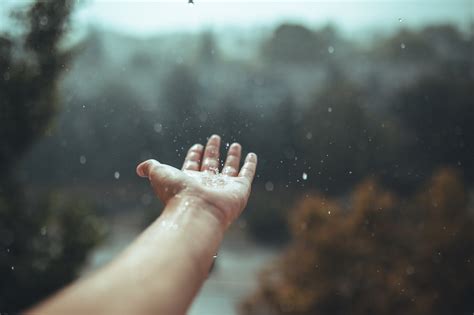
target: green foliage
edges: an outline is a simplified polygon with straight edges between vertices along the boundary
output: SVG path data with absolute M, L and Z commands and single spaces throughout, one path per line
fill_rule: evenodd
M 350 208 L 346 209 L 340 203 L 317 194 L 302 199 L 293 210 L 290 222 L 292 238 L 290 246 L 277 262 L 262 273 L 259 290 L 242 305 L 243 314 L 290 314 L 299 315 L 322 314 L 470 314 L 474 305 L 472 298 L 474 291 L 474 236 L 472 229 L 474 221 L 463 183 L 457 172 L 451 169 L 444 169 L 434 174 L 433 178 L 411 198 L 402 199 L 383 189 L 372 179 L 363 182 L 354 191 Z
M 17 179 L 16 167 L 34 143 L 45 133 L 57 111 L 57 84 L 70 52 L 60 52 L 59 47 L 72 7 L 73 1 L 39 0 L 33 3 L 22 20 L 25 25 L 25 35 L 21 38 L 0 37 L 0 71 L 3 75 L 0 82 L 0 279 L 0 312 L 15 313 L 37 302 L 73 279 L 85 260 L 89 250 L 101 240 L 104 231 L 99 219 L 93 214 L 92 207 L 81 201 L 51 195 L 39 202 L 26 195 Z
M 0 231 L 1 235 L 0 274 L 2 281 L 0 288 L 0 309 L 4 312 L 16 312 L 35 303 L 71 281 L 78 276 L 78 272 L 83 264 L 91 247 L 95 246 L 104 236 L 103 224 L 92 211 L 92 207 L 81 199 L 76 200 L 52 195 L 36 205 L 14 202 L 10 196 L 19 197 L 21 193 L 0 195 Z
M 450 25 L 438 25 L 426 27 L 420 31 L 416 31 L 407 29 L 402 29 L 391 37 L 385 40 L 381 40 L 376 46 L 375 55 L 383 59 L 387 59 L 393 62 L 415 62 L 420 65 L 442 59 L 453 60 L 465 59 L 472 51 L 471 44 L 456 28 Z
M 262 45 L 262 55 L 266 60 L 287 63 L 312 63 L 324 61 L 328 54 L 328 47 L 335 44 L 338 40 L 335 30 L 330 25 L 317 33 L 303 26 L 296 24 L 283 24 L 275 30 L 272 37 Z
M 197 82 L 195 75 L 190 67 L 183 65 L 179 65 L 174 67 L 169 74 L 165 83 L 164 92 L 165 90 L 164 98 L 164 102 L 166 102 L 172 112 L 172 119 L 176 121 L 187 121 L 191 119 L 197 104 L 197 97 L 198 89 Z
M 215 37 L 214 37 L 213 33 L 208 31 L 202 34 L 200 39 L 200 43 L 197 54 L 199 63 L 203 63 L 206 65 L 210 65 L 216 63 L 220 58 L 220 53 L 216 43 Z
M 474 128 L 472 122 L 474 118 L 473 104 L 474 100 L 474 89 L 472 89 L 472 83 L 474 79 L 471 68 L 473 64 L 466 61 L 439 64 L 437 72 L 444 75 L 432 74 L 423 76 L 412 86 L 406 87 L 399 92 L 399 96 L 394 102 L 393 109 L 401 119 L 402 124 L 416 141 L 409 151 L 416 152 L 421 158 L 419 162 L 423 161 L 419 168 L 429 170 L 439 165 L 454 165 L 463 167 L 468 180 L 474 179 Z
M 23 155 L 38 138 L 42 136 L 56 111 L 56 89 L 57 79 L 67 59 L 67 54 L 61 54 L 58 50 L 58 43 L 64 32 L 64 28 L 72 6 L 72 1 L 63 0 L 61 1 L 39 1 L 34 3 L 28 12 L 25 22 L 26 26 L 26 36 L 22 41 L 6 38 L 0 41 L 0 65 L 3 75 L 3 80 L 0 90 L 0 144 L 0 172 L 4 173 L 9 171 L 18 160 L 18 156 Z
M 369 167 L 375 165 L 374 156 L 377 145 L 382 139 L 384 135 L 363 107 L 368 93 L 361 87 L 347 79 L 339 70 L 335 69 L 330 72 L 332 77 L 328 81 L 323 89 L 315 98 L 311 107 L 305 115 L 300 133 L 300 139 L 312 135 L 308 142 L 310 147 L 305 155 L 308 160 L 317 162 L 311 164 L 312 173 L 316 174 L 317 178 L 326 178 L 320 181 L 319 189 L 332 193 L 339 193 L 345 190 L 370 171 Z

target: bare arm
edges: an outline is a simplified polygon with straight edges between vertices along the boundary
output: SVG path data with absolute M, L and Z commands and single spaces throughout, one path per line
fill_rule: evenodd
M 218 173 L 220 137 L 212 136 L 204 149 L 202 145 L 194 145 L 187 154 L 182 170 L 150 160 L 142 163 L 136 168 L 139 176 L 148 177 L 156 193 L 166 206 L 161 216 L 147 229 L 117 258 L 107 266 L 93 275 L 68 287 L 33 309 L 28 313 L 43 314 L 103 313 L 150 314 L 185 314 L 195 296 L 205 280 L 226 228 L 241 212 L 246 205 L 255 171 L 257 161 L 255 153 L 247 155 L 243 167 L 239 171 L 241 148 L 239 144 L 231 144 L 222 173 Z

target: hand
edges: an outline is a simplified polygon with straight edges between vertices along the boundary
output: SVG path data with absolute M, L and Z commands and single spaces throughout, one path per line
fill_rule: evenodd
M 199 144 L 195 144 L 189 149 L 181 171 L 169 165 L 162 164 L 154 160 L 148 160 L 138 165 L 137 174 L 142 177 L 148 177 L 156 193 L 165 204 L 176 198 L 188 198 L 192 200 L 197 199 L 206 203 L 213 214 L 227 227 L 242 211 L 246 205 L 250 192 L 251 184 L 254 177 L 257 164 L 257 156 L 253 153 L 248 154 L 240 171 L 241 147 L 239 143 L 233 143 L 229 148 L 225 163 L 221 174 L 219 170 L 219 162 L 220 136 L 214 135 L 209 138 L 205 148 Z

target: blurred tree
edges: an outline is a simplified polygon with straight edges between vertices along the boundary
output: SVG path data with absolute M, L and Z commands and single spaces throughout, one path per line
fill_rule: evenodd
M 191 68 L 185 65 L 177 65 L 172 70 L 167 77 L 163 87 L 163 96 L 165 104 L 169 107 L 171 118 L 176 121 L 179 125 L 183 126 L 185 122 L 191 119 L 194 112 L 193 111 L 197 104 L 198 84 L 197 80 Z
M 311 30 L 303 26 L 294 24 L 283 24 L 277 28 L 270 39 L 262 45 L 262 56 L 266 59 L 272 61 L 277 61 L 294 63 L 317 62 L 320 50 L 320 43 L 318 43 L 317 38 Z M 294 48 L 298 46 L 298 50 Z
M 474 178 L 474 127 L 472 123 L 474 119 L 474 112 L 472 108 L 474 100 L 474 92 L 472 88 L 474 63 L 470 62 L 451 62 L 439 63 L 437 73 L 423 76 L 414 84 L 401 90 L 394 102 L 393 108 L 399 117 L 402 125 L 410 132 L 409 137 L 416 140 L 409 149 L 418 159 L 411 158 L 408 162 L 421 172 L 428 173 L 436 166 L 449 164 L 462 167 L 468 180 L 472 182 Z
M 44 204 L 32 204 L 28 202 L 21 186 L 16 179 L 16 166 L 35 141 L 44 134 L 57 110 L 57 98 L 56 89 L 58 80 L 70 53 L 60 51 L 58 47 L 65 30 L 72 8 L 73 1 L 38 0 L 33 3 L 22 20 L 26 26 L 25 35 L 21 38 L 14 38 L 2 35 L 0 39 L 0 72 L 3 76 L 0 82 L 0 279 L 0 312 L 17 312 L 44 297 L 73 279 L 84 260 L 89 249 L 98 242 L 102 233 L 98 219 L 92 213 L 89 207 L 75 201 L 65 201 L 58 203 L 58 197 L 45 198 Z
M 331 193 L 341 193 L 362 177 L 373 171 L 375 149 L 382 135 L 369 116 L 364 106 L 368 93 L 360 86 L 351 81 L 336 65 L 330 65 L 327 72 L 328 76 L 322 91 L 318 93 L 312 102 L 311 106 L 305 114 L 302 123 L 299 127 L 300 131 L 299 139 L 307 139 L 306 144 L 302 149 L 308 161 L 313 161 L 310 172 L 312 176 L 316 176 L 318 188 Z
M 219 61 L 220 57 L 220 53 L 214 36 L 212 32 L 209 31 L 202 33 L 198 50 L 198 62 L 206 64 L 206 65 L 213 64 Z
M 166 76 L 160 87 L 162 92 L 161 95 L 164 118 L 164 124 L 166 127 L 164 134 L 166 138 L 165 143 L 168 149 L 163 151 L 162 159 L 173 165 L 178 165 L 182 163 L 181 156 L 185 154 L 187 149 L 186 146 L 190 145 L 196 141 L 195 135 L 199 134 L 201 123 L 199 120 L 200 116 L 200 105 L 198 101 L 200 94 L 199 84 L 193 68 L 188 65 L 178 64 L 173 66 L 169 73 Z
M 329 55 L 333 53 L 335 45 L 341 41 L 337 32 L 333 26 L 329 25 L 317 31 L 313 31 L 301 25 L 295 24 L 281 24 L 274 32 L 271 38 L 263 43 L 261 52 L 262 56 L 265 60 L 295 64 L 302 63 L 324 63 Z
M 474 221 L 463 184 L 457 170 L 445 169 L 436 173 L 430 181 L 412 199 L 400 200 L 389 192 L 382 190 L 372 178 L 365 181 L 354 190 L 351 210 L 347 211 L 336 202 L 315 194 L 311 197 L 303 198 L 293 211 L 290 224 L 293 241 L 285 254 L 273 265 L 262 273 L 259 290 L 242 304 L 242 314 L 336 314 L 470 314 L 474 306 L 474 235 L 472 231 Z
M 410 62 L 415 62 L 418 67 L 423 65 L 441 60 L 466 60 L 467 57 L 472 54 L 472 48 L 469 39 L 464 38 L 463 34 L 452 25 L 437 25 L 424 27 L 421 31 L 417 31 L 403 28 L 397 33 L 385 39 L 376 42 L 373 51 L 378 56 L 391 62 L 397 61 Z
M 226 95 L 220 102 L 222 105 L 217 113 L 216 122 L 215 126 L 216 130 L 222 133 L 222 137 L 224 138 L 226 142 L 230 142 L 241 141 L 240 137 L 245 129 L 246 120 L 247 113 L 239 106 L 239 102 L 237 98 L 229 95 Z

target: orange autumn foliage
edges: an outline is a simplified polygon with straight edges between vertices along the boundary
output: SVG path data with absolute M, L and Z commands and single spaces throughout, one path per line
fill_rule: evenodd
M 385 314 L 471 314 L 474 309 L 474 222 L 472 212 L 469 211 L 467 194 L 459 175 L 453 169 L 445 169 L 436 173 L 426 185 L 412 198 L 402 199 L 383 189 L 371 178 L 358 185 L 353 192 L 349 208 L 317 194 L 300 200 L 291 212 L 290 223 L 292 242 L 277 262 L 262 272 L 258 291 L 241 304 L 242 314 L 292 314 L 296 315 Z

